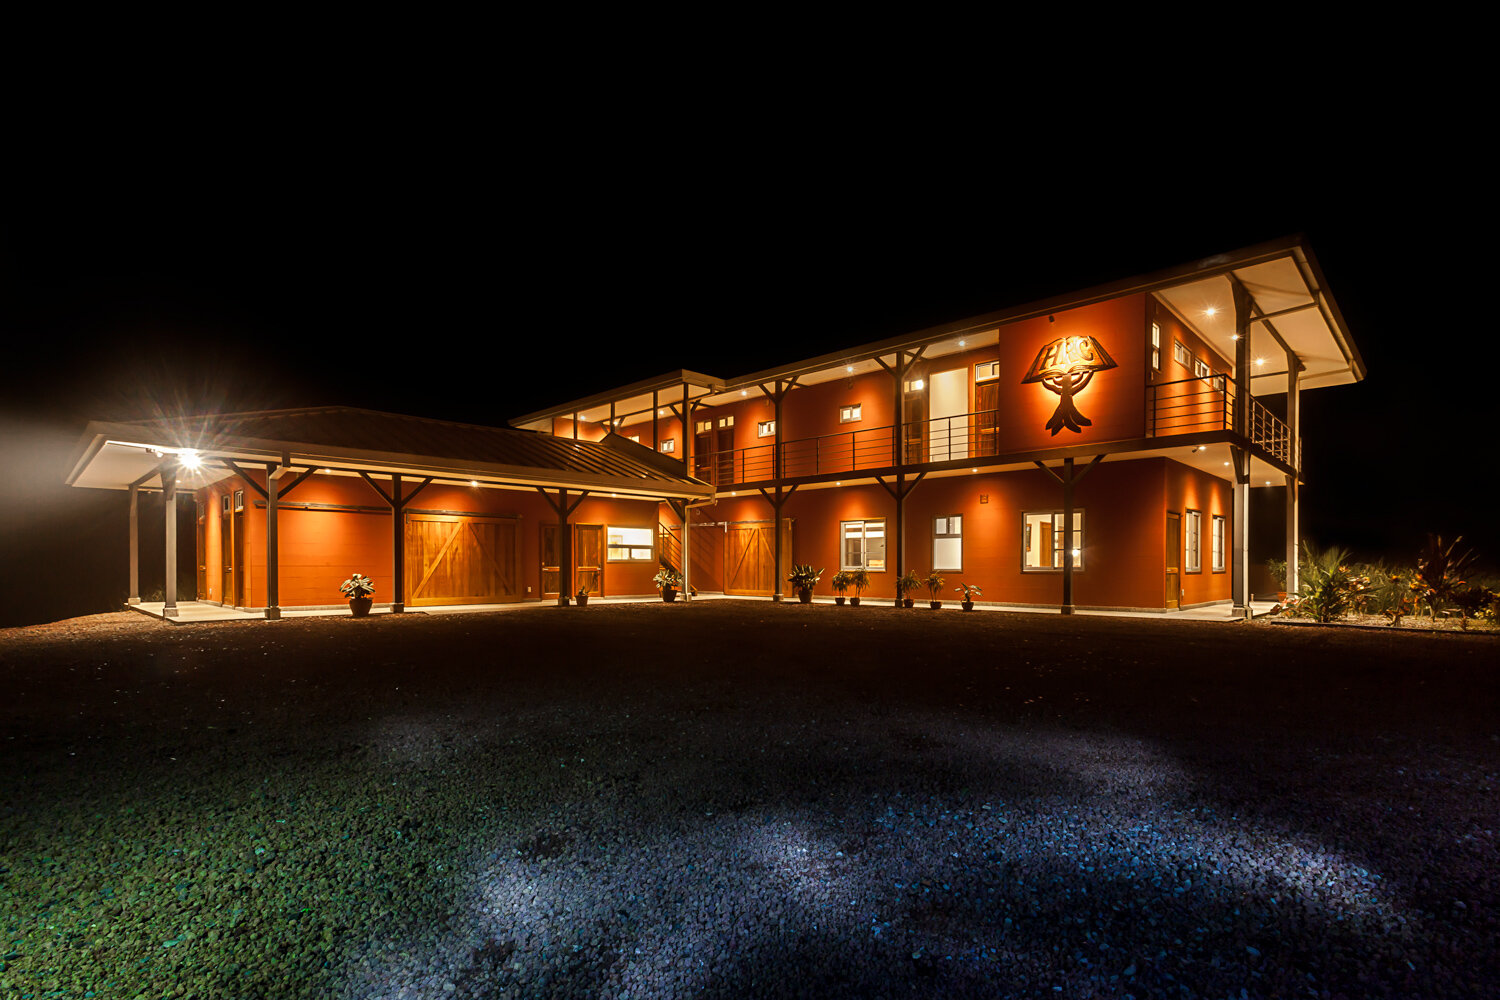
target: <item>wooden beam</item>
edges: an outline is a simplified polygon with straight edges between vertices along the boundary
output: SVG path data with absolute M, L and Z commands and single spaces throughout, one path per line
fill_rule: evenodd
M 164 574 L 164 616 L 174 618 L 179 616 L 176 599 L 177 595 L 176 507 L 177 467 L 164 465 L 160 473 L 164 504 L 164 529 L 165 533 L 164 552 L 165 561 Z
M 260 495 L 262 499 L 268 499 L 268 495 L 267 490 L 254 481 L 251 477 L 232 460 L 228 459 L 223 459 L 224 464 L 234 471 L 240 478 L 244 479 L 251 489 Z M 268 465 L 268 469 L 272 467 Z
M 129 536 L 128 540 L 129 562 L 129 585 L 128 604 L 137 605 L 141 603 L 139 592 L 139 528 L 138 524 L 139 486 L 136 482 L 128 486 L 129 502 Z
M 266 464 L 268 490 L 264 491 L 267 505 L 266 541 L 267 547 L 267 568 L 266 572 L 267 602 L 264 615 L 269 620 L 278 620 L 281 616 L 279 601 L 279 551 L 278 518 L 279 478 L 276 474 L 277 466 L 273 463 Z

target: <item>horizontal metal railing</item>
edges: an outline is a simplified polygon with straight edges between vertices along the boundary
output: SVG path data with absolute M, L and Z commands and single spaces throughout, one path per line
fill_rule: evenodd
M 1234 429 L 1234 381 L 1224 374 L 1149 385 L 1147 397 L 1147 437 L 1161 437 Z M 786 479 L 888 468 L 896 464 L 893 426 L 888 425 L 782 442 L 779 478 Z M 910 423 L 904 428 L 901 463 L 912 466 L 1003 454 L 1005 446 L 1000 410 L 986 410 Z M 720 487 L 777 480 L 775 443 L 770 442 L 694 456 L 694 476 Z M 1253 399 L 1248 433 L 1251 441 L 1285 463 L 1300 468 L 1300 441 L 1293 441 L 1287 424 Z

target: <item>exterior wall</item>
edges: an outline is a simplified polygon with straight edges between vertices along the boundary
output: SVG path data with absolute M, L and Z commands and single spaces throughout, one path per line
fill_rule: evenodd
M 1075 506 L 1084 512 L 1084 568 L 1074 571 L 1075 604 L 1085 607 L 1166 608 L 1165 539 L 1167 510 L 1203 510 L 1204 572 L 1182 575 L 1184 605 L 1229 599 L 1230 573 L 1210 573 L 1210 515 L 1232 512 L 1230 484 L 1165 458 L 1100 463 L 1075 488 Z M 1048 473 L 1037 469 L 1002 473 L 984 473 L 924 480 L 907 499 L 904 554 L 906 566 L 925 578 L 932 564 L 933 518 L 957 514 L 963 517 L 963 569 L 943 572 L 948 584 L 942 600 L 957 600 L 952 590 L 961 580 L 982 587 L 984 601 L 1047 606 L 1061 603 L 1061 571 L 1022 571 L 1023 514 L 1061 510 L 1063 489 Z M 894 499 L 878 484 L 798 491 L 784 509 L 793 522 L 793 547 L 785 562 L 808 563 L 825 571 L 815 593 L 832 597 L 831 577 L 840 568 L 840 521 L 884 518 L 887 524 L 887 571 L 873 573 L 868 599 L 892 598 L 896 576 Z M 720 521 L 763 521 L 772 518 L 771 506 L 757 494 L 722 498 L 702 515 Z
M 285 499 L 288 504 L 317 503 L 370 509 L 350 510 L 306 510 L 283 506 L 278 513 L 279 604 L 283 607 L 340 604 L 344 599 L 337 587 L 354 572 L 362 572 L 374 581 L 376 602 L 386 603 L 394 598 L 392 528 L 388 506 L 361 478 L 313 475 Z M 411 510 L 517 516 L 522 599 L 540 599 L 541 523 L 556 523 L 556 512 L 537 492 L 473 487 L 460 484 L 432 483 L 414 499 Z M 205 549 L 198 557 L 206 567 L 207 600 L 232 604 L 222 592 L 220 497 L 237 489 L 245 489 L 243 564 L 243 594 L 240 607 L 266 606 L 266 510 L 262 499 L 235 476 L 198 491 L 196 497 L 206 508 Z M 569 523 L 648 527 L 654 534 L 666 508 L 653 501 L 588 497 L 570 514 Z M 657 562 L 644 563 L 605 563 L 604 594 L 615 596 L 653 593 Z M 406 478 L 402 486 L 409 493 L 415 481 Z M 251 474 L 263 485 L 264 474 Z M 388 490 L 389 480 L 376 480 Z

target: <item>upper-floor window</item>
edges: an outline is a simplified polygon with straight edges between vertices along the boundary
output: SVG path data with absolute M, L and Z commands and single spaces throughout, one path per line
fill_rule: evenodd
M 1195 359 L 1193 365 L 1194 375 L 1205 382 L 1209 382 L 1212 375 L 1212 370 L 1208 363 L 1202 360 Z
M 720 428 L 725 428 L 734 426 L 735 418 L 733 415 L 718 417 L 717 426 Z
M 628 436 L 628 440 L 638 444 L 640 443 L 640 436 L 637 434 Z
M 906 392 L 919 392 L 924 390 L 926 386 L 925 379 L 919 378 L 905 381 Z
M 713 420 L 701 420 L 695 422 L 696 433 L 707 433 L 711 431 L 713 427 Z
M 1185 368 L 1191 369 L 1192 366 L 1193 356 L 1191 352 L 1179 339 L 1174 342 L 1174 361 Z
M 999 376 L 999 361 L 994 361 L 976 363 L 974 367 L 974 381 L 977 383 L 997 380 Z
M 1161 353 L 1160 349 L 1161 343 L 1160 337 L 1161 337 L 1160 325 L 1157 323 L 1152 323 L 1151 330 L 1151 362 L 1153 370 L 1159 371 L 1161 367 Z
M 763 437 L 774 436 L 776 431 L 776 423 L 773 419 L 769 421 L 759 421 L 757 424 L 757 437 Z
M 839 421 L 843 423 L 860 421 L 862 419 L 861 414 L 862 404 L 854 404 L 840 407 L 839 414 Z
M 670 438 L 662 441 L 659 446 L 662 453 L 668 454 L 675 453 L 675 438 Z

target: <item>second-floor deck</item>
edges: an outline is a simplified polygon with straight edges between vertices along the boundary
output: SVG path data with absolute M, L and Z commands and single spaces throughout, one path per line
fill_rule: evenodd
M 781 441 L 779 471 L 775 442 L 696 454 L 693 463 L 693 476 L 719 487 L 876 471 L 900 465 L 908 467 L 1007 456 L 1014 451 L 1007 446 L 1008 429 L 999 410 L 986 410 L 908 423 L 901 428 L 898 459 L 897 426 L 889 425 Z M 1154 384 L 1148 387 L 1145 437 L 1162 439 L 1217 431 L 1230 432 L 1235 428 L 1234 382 L 1225 375 Z M 1250 444 L 1292 469 L 1300 468 L 1300 441 L 1294 441 L 1286 423 L 1252 397 L 1247 430 Z

